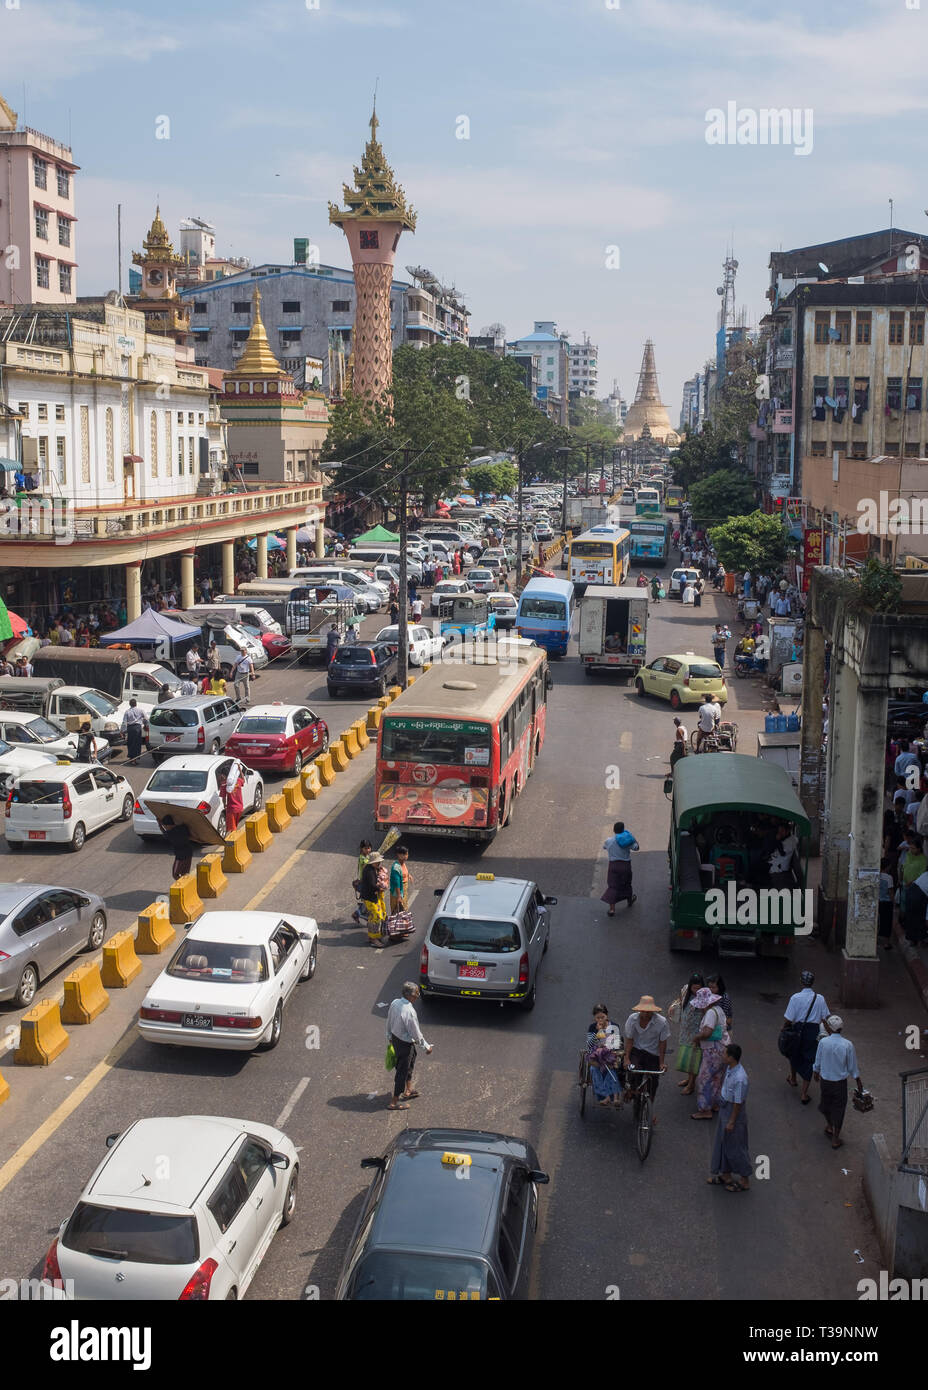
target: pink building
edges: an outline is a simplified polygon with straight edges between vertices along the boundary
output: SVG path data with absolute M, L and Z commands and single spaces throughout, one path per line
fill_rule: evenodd
M 74 302 L 77 296 L 76 223 L 74 212 L 74 175 L 79 167 L 72 161 L 70 148 L 28 127 L 18 128 L 17 116 L 0 96 L 0 304 L 21 304 Z

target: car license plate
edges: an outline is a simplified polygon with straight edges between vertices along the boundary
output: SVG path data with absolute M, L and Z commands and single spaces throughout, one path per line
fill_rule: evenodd
M 469 962 L 459 965 L 459 978 L 476 979 L 486 979 L 486 968 L 477 962 Z
M 165 735 L 165 742 L 176 742 L 180 740 L 180 733 L 169 733 Z
M 46 840 L 46 831 L 29 830 L 28 837 L 31 840 Z
M 199 1030 L 212 1030 L 213 1022 L 212 1016 L 199 1014 L 184 1014 L 182 1017 L 182 1026 L 188 1028 Z

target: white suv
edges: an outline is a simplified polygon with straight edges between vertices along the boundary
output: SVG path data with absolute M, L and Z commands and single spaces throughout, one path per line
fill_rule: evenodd
M 87 1183 L 71 1215 L 62 1224 L 44 1262 L 43 1281 L 81 1300 L 132 1301 L 217 1301 L 243 1298 L 279 1228 L 290 1223 L 296 1207 L 299 1164 L 295 1147 L 283 1131 L 264 1124 L 220 1117 L 183 1115 L 136 1120 L 124 1133 L 107 1137 L 108 1152 Z

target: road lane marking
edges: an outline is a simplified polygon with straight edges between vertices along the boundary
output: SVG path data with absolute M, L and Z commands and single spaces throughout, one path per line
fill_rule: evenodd
M 134 1024 L 103 1060 L 95 1066 L 71 1093 L 14 1153 L 0 1169 L 0 1193 L 4 1190 L 28 1162 L 115 1066 L 137 1037 Z
M 275 1128 L 281 1129 L 288 1119 L 309 1083 L 310 1077 L 304 1077 L 298 1082 L 280 1115 L 275 1122 Z

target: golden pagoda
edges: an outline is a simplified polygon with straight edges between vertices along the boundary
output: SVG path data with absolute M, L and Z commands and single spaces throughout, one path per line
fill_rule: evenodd
M 235 379 L 250 378 L 254 379 L 271 378 L 278 381 L 283 379 L 292 380 L 280 365 L 271 348 L 260 312 L 261 294 L 256 284 L 253 293 L 254 319 L 243 353 L 236 366 L 224 375 L 228 378 Z
M 624 427 L 624 438 L 632 441 L 642 438 L 650 438 L 661 444 L 673 447 L 680 441 L 672 427 L 668 412 L 661 399 L 655 360 L 653 341 L 649 338 L 645 344 L 635 399 L 628 411 Z M 643 435 L 646 427 L 649 434 Z
M 362 156 L 361 167 L 353 166 L 354 188 L 343 183 L 343 199 L 347 207 L 342 211 L 336 203 L 329 202 L 329 221 L 344 230 L 344 224 L 350 220 L 398 222 L 405 229 L 415 231 L 417 217 L 412 207 L 407 205 L 404 190 L 397 183 L 392 169 L 386 161 L 382 147 L 375 136 L 379 123 L 374 109 L 370 122 L 371 135 Z

